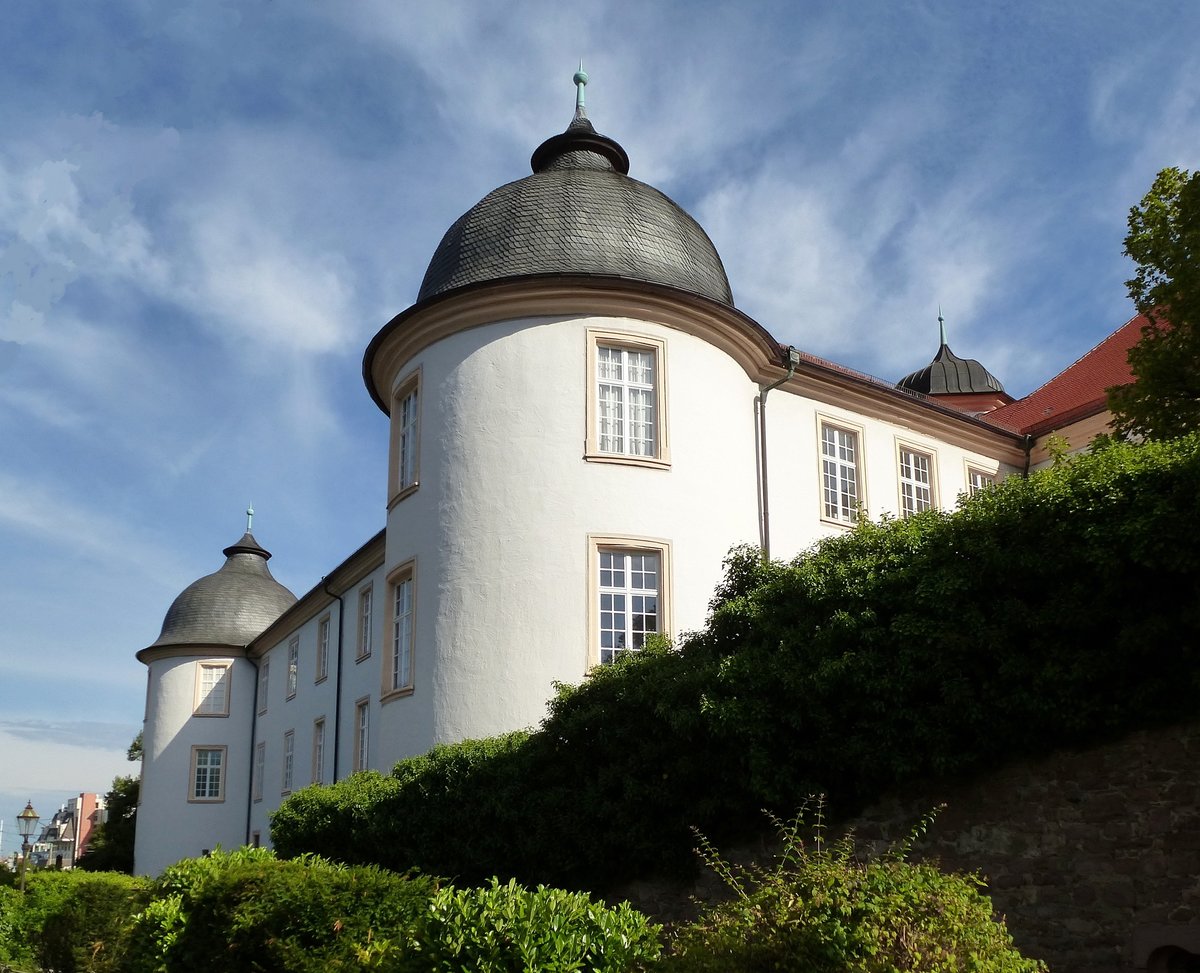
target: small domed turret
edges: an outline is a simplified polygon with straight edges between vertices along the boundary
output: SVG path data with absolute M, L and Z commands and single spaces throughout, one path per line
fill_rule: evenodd
M 170 646 L 245 646 L 263 631 L 297 600 L 295 595 L 273 578 L 266 563 L 272 555 L 260 546 L 248 530 L 236 543 L 224 549 L 226 560 L 219 570 L 192 583 L 174 600 L 165 617 L 160 636 L 148 649 Z
M 939 312 L 940 346 L 932 361 L 924 367 L 909 374 L 896 383 L 899 389 L 935 397 L 946 397 L 947 404 L 971 413 L 980 414 L 1012 400 L 999 380 L 977 360 L 961 358 L 952 351 L 946 341 L 944 320 Z

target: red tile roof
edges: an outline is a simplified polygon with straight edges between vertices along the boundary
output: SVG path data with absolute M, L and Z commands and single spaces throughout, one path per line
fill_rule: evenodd
M 1144 316 L 1137 315 L 1064 370 L 1027 396 L 987 413 L 982 417 L 987 421 L 1018 432 L 1036 433 L 1103 411 L 1106 407 L 1106 388 L 1127 383 L 1132 379 L 1127 360 L 1128 351 L 1140 339 L 1142 329 L 1148 322 Z

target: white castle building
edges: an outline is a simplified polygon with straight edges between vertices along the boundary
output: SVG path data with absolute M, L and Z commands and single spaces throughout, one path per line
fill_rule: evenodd
M 226 550 L 224 566 L 188 587 L 169 608 L 159 638 L 137 655 L 149 670 L 135 870 L 146 874 L 209 849 L 269 842 L 269 814 L 294 790 L 369 768 L 384 770 L 435 745 L 537 724 L 556 681 L 579 682 L 590 668 L 641 646 L 646 634 L 700 628 L 730 546 L 751 542 L 787 558 L 867 515 L 904 515 L 957 502 L 959 497 L 1039 460 L 1040 439 L 1003 417 L 1013 400 L 984 368 L 941 347 L 928 366 L 894 386 L 784 346 L 735 306 L 719 254 L 699 224 L 662 193 L 630 177 L 623 147 L 594 130 L 583 108 L 581 71 L 575 119 L 532 155 L 533 174 L 494 190 L 450 227 L 432 257 L 415 304 L 385 324 L 366 349 L 363 372 L 368 392 L 391 420 L 387 524 L 299 600 L 270 576 L 266 552 L 249 532 Z

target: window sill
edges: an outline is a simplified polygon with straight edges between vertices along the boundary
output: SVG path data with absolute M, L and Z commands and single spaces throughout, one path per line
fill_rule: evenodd
M 604 464 L 610 464 L 667 470 L 671 468 L 670 458 L 652 457 L 646 457 L 622 454 L 595 452 L 586 452 L 583 457 L 585 461 Z
M 414 687 L 411 685 L 388 691 L 380 696 L 380 703 L 383 704 L 398 699 L 412 696 L 414 692 Z
M 192 716 L 199 718 L 226 718 L 230 715 L 228 712 L 220 713 L 210 713 L 194 712 Z
M 193 796 L 188 798 L 188 803 L 205 804 L 215 804 L 224 803 L 225 799 L 223 796 L 218 798 L 198 798 Z
M 388 503 L 387 508 L 389 511 L 400 502 L 410 496 L 416 493 L 419 488 L 419 481 L 415 481 L 405 487 L 391 497 Z

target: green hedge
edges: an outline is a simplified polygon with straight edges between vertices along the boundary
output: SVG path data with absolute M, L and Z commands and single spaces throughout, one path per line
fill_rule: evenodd
M 248 848 L 180 862 L 153 882 L 113 873 L 51 872 L 31 874 L 27 894 L 0 888 L 0 962 L 58 972 L 97 971 L 108 973 L 169 973 L 198 970 L 208 973 L 322 973 L 339 970 L 379 969 L 399 973 L 430 973 L 467 969 L 484 973 L 585 970 L 613 973 L 656 960 L 660 953 L 659 930 L 627 905 L 609 908 L 583 894 L 493 882 L 483 889 L 458 889 L 421 876 L 396 874 L 372 866 L 346 867 L 311 856 L 285 862 L 266 850 Z
M 24 896 L 16 888 L 0 888 L 0 961 L 28 968 L 52 969 L 60 973 L 80 971 L 116 971 L 125 970 L 127 937 L 132 916 L 149 900 L 149 883 L 123 874 L 46 871 L 30 871 Z
M 967 774 L 1015 757 L 1095 742 L 1190 711 L 1197 687 L 1197 644 L 1200 633 L 1200 437 L 1165 444 L 1112 445 L 1025 478 L 1013 477 L 948 513 L 932 512 L 908 520 L 866 523 L 788 564 L 762 564 L 753 550 L 732 553 L 706 629 L 683 640 L 676 651 L 648 650 L 596 671 L 580 687 L 562 687 L 538 731 L 447 747 L 399 764 L 392 776 L 368 775 L 293 795 L 272 818 L 272 840 L 284 855 L 308 851 L 401 869 L 414 866 L 476 882 L 494 874 L 576 888 L 603 889 L 631 876 L 690 863 L 691 824 L 724 841 L 755 820 L 759 807 L 795 808 L 812 792 L 832 794 L 835 812 L 848 813 L 901 781 L 928 775 Z
M 360 956 L 376 936 L 394 934 L 403 939 L 426 909 L 437 885 L 432 879 L 406 876 L 367 866 L 348 868 L 312 856 L 283 862 L 268 850 L 248 848 L 232 852 L 217 852 L 206 858 L 185 860 L 167 869 L 154 885 L 152 906 L 138 917 L 132 934 L 130 973 L 202 969 L 214 973 L 248 973 L 265 970 L 316 971 L 358 968 Z

